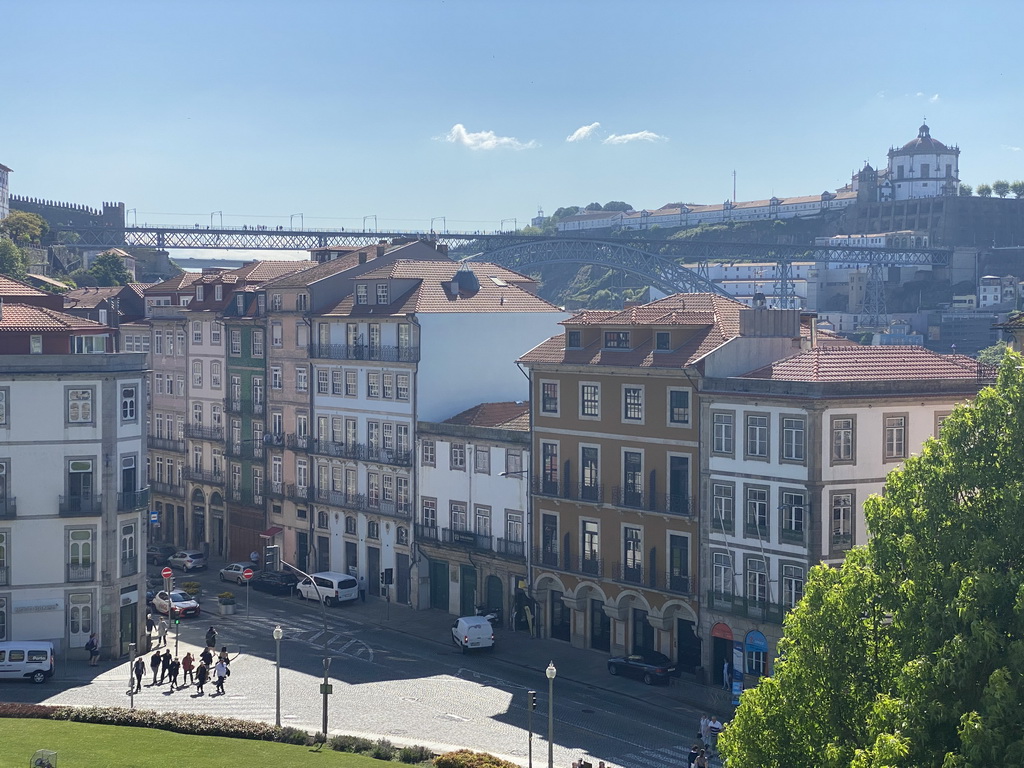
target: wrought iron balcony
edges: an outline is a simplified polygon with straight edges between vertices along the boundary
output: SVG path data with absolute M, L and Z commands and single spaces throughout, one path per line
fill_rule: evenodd
M 682 574 L 664 573 L 658 586 L 665 591 L 691 596 L 695 594 L 693 579 L 687 574 Z
M 179 453 L 186 453 L 186 444 L 184 439 L 178 439 L 148 436 L 148 447 L 152 450 L 160 450 Z
M 563 570 L 560 555 L 558 548 L 554 545 L 549 545 L 539 548 L 535 548 L 533 552 L 533 560 L 534 564 L 554 569 Z
M 264 447 L 262 441 L 246 440 L 247 441 L 233 442 L 229 441 L 226 447 L 226 451 L 227 455 L 238 458 L 257 459 L 262 459 L 264 455 Z
M 644 569 L 642 565 L 638 564 L 633 565 L 621 563 L 616 563 L 614 570 L 614 578 L 619 581 L 636 584 L 644 584 Z
M 245 398 L 241 399 L 231 398 L 226 398 L 224 401 L 225 412 L 232 414 L 245 414 L 249 413 L 258 415 L 264 413 L 264 401 Z
M 150 486 L 151 493 L 180 498 L 184 498 L 185 494 L 185 486 L 159 482 L 152 482 Z
M 270 495 L 275 496 L 282 497 L 284 494 L 284 487 L 282 482 L 278 481 L 270 481 L 269 486 L 269 491 Z
M 414 527 L 415 536 L 418 541 L 439 541 L 439 530 L 437 526 L 432 526 L 416 523 Z
M 242 492 L 240 488 L 238 489 L 233 488 L 228 490 L 228 495 L 230 500 L 236 502 L 242 502 Z
M 615 487 L 613 490 L 613 503 L 617 506 L 626 507 L 636 509 L 646 509 L 644 494 L 642 490 L 626 487 Z
M 531 477 L 532 492 L 535 494 L 552 497 L 561 497 L 565 496 L 557 477 L 543 475 Z
M 196 482 L 201 482 L 215 484 L 222 484 L 224 481 L 224 476 L 222 472 L 218 472 L 202 470 L 191 468 L 185 468 L 185 475 L 186 479 Z
M 89 494 L 87 495 L 72 495 L 59 497 L 59 514 L 62 516 L 93 516 L 101 514 L 102 502 L 101 494 Z
M 577 491 L 576 500 L 595 503 L 604 503 L 605 489 L 602 484 L 584 484 L 582 483 L 577 486 Z
M 329 344 L 310 344 L 309 349 L 310 358 L 320 359 L 343 360 L 369 360 L 389 362 L 419 362 L 419 348 L 410 346 L 406 347 L 360 344 L 349 345 Z
M 71 563 L 66 566 L 67 574 L 66 580 L 69 582 L 89 582 L 94 580 L 94 572 L 95 568 L 92 563 Z
M 191 424 L 185 426 L 186 438 L 216 441 L 222 441 L 224 438 L 224 431 L 223 427 L 206 426 Z
M 314 453 L 333 457 L 373 462 L 406 467 L 412 466 L 413 454 L 411 450 L 407 449 L 386 448 L 360 443 L 350 443 L 344 444 L 331 441 L 317 440 L 308 440 L 307 444 Z
M 313 489 L 307 485 L 287 484 L 285 495 L 291 498 L 305 500 L 311 500 L 314 496 Z
M 604 573 L 604 564 L 601 558 L 597 557 L 596 553 L 582 555 L 578 560 L 578 573 L 599 578 L 603 577 Z
M 708 606 L 719 611 L 725 611 L 739 616 L 781 625 L 786 610 L 780 604 L 767 601 L 762 601 L 731 594 L 709 591 L 708 596 Z
M 286 435 L 286 446 L 291 449 L 308 450 L 312 439 L 310 436 L 306 435 L 301 436 L 294 433 L 291 433 Z
M 16 497 L 0 497 L 0 519 L 8 519 L 16 517 Z
M 470 531 L 451 529 L 453 528 L 442 528 L 442 542 L 448 544 L 480 550 L 487 551 L 491 550 L 491 536 L 480 534 Z
M 505 556 L 520 559 L 525 559 L 525 542 L 521 540 L 512 540 L 500 538 L 495 538 L 495 551 Z
M 117 504 L 118 511 L 132 511 L 143 508 L 147 508 L 149 504 L 150 490 L 149 487 L 135 491 L 131 491 L 118 493 Z
M 698 509 L 698 503 L 696 498 L 680 494 L 666 494 L 658 500 L 659 502 L 656 511 L 661 513 L 689 517 L 695 516 Z

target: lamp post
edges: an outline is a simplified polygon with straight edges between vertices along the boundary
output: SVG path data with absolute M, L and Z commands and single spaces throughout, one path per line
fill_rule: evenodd
M 546 676 L 549 684 L 548 711 L 548 768 L 554 768 L 553 759 L 553 731 L 554 725 L 553 702 L 553 683 L 556 676 L 556 668 L 551 660 L 545 671 Z
M 363 223 L 362 227 L 364 232 L 367 232 L 366 223 L 368 219 L 372 219 L 374 223 L 374 228 L 372 231 L 377 232 L 377 215 L 367 215 L 363 217 Z
M 328 641 L 326 603 L 315 580 L 306 572 L 291 564 L 281 560 L 281 564 L 289 568 L 304 577 L 309 579 L 316 593 L 321 606 L 323 622 L 323 667 L 324 673 L 321 691 L 323 701 L 322 708 L 322 730 L 324 741 L 328 739 L 328 697 L 332 692 L 332 688 L 329 682 L 329 673 L 331 658 L 328 646 Z
M 214 216 L 219 216 L 219 225 L 222 230 L 223 226 L 223 211 L 215 211 L 210 213 L 210 220 L 211 222 L 210 227 L 213 228 L 214 224 Z
M 283 634 L 282 628 L 279 623 L 273 630 L 273 635 L 276 646 L 276 708 L 275 725 L 281 727 L 281 693 L 280 676 L 281 660 L 280 645 Z
M 442 221 L 441 232 L 446 232 L 446 216 L 439 216 L 431 218 L 430 225 L 431 233 L 436 234 L 434 227 L 434 222 L 438 220 Z
M 296 213 L 290 215 L 289 224 L 289 229 L 294 231 L 294 219 L 298 216 L 300 223 L 300 230 L 304 228 L 304 217 L 303 213 Z

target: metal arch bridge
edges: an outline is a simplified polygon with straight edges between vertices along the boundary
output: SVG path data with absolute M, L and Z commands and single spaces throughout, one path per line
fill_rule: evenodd
M 706 270 L 708 262 L 750 260 L 777 263 L 778 298 L 784 307 L 794 295 L 792 264 L 797 261 L 868 266 L 870 282 L 881 284 L 881 269 L 892 266 L 948 266 L 952 249 L 879 249 L 858 247 L 716 242 L 689 239 L 660 241 L 472 232 L 348 231 L 336 229 L 308 229 L 237 227 L 207 227 L 197 226 L 149 226 L 76 228 L 55 226 L 50 230 L 59 236 L 60 231 L 75 232 L 77 247 L 134 247 L 162 249 L 225 250 L 314 250 L 335 247 L 364 247 L 382 241 L 426 239 L 447 245 L 453 256 L 466 252 L 465 259 L 484 259 L 517 270 L 557 263 L 587 263 L 630 272 L 666 293 L 723 291 L 708 280 Z M 696 271 L 681 266 L 679 261 L 698 264 Z

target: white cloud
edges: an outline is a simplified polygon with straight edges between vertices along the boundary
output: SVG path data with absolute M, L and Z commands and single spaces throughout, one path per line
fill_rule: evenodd
M 934 103 L 939 102 L 940 98 L 939 94 L 936 93 L 929 97 L 929 102 Z
M 579 128 L 566 138 L 566 142 L 574 142 L 581 141 L 590 137 L 595 130 L 600 127 L 600 122 L 594 122 Z
M 647 130 L 633 133 L 620 135 L 613 134 L 604 139 L 602 143 L 607 144 L 623 144 L 638 141 L 656 142 L 657 141 L 666 141 L 667 137 L 662 136 Z
M 460 144 L 472 150 L 490 150 L 504 148 L 519 150 L 533 148 L 537 146 L 535 141 L 523 142 L 513 137 L 498 136 L 492 131 L 468 132 L 462 124 L 457 124 L 444 136 L 439 138 L 452 143 Z
M 1002 149 L 1014 152 L 1019 152 L 1023 149 L 1018 146 L 1006 145 L 1001 145 Z

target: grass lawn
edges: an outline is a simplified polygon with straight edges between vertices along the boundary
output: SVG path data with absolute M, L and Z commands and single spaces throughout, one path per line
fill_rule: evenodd
M 269 742 L 206 736 L 194 736 L 147 728 L 114 726 L 35 719 L 0 719 L 0 768 L 25 768 L 36 749 L 57 751 L 57 768 L 151 768 L 155 766 L 229 768 L 254 768 L 258 766 L 272 766 L 276 768 L 313 768 L 320 766 L 351 768 L 398 768 L 402 763 L 379 761 L 365 756 L 333 751 L 325 747 L 321 753 L 312 752 L 313 748 Z

